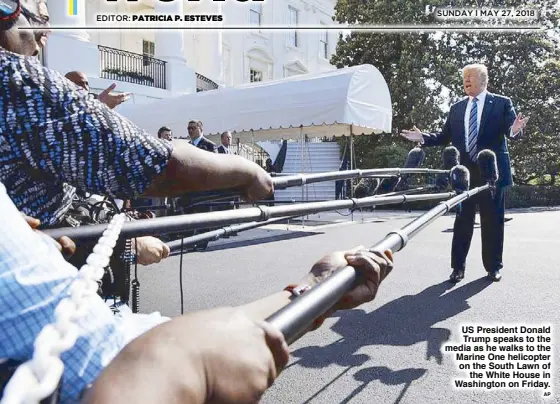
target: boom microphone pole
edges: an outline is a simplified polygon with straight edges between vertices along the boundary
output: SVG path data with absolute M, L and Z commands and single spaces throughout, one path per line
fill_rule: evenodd
M 404 175 L 421 174 L 433 174 L 448 175 L 451 167 L 446 170 L 419 168 L 424 160 L 425 154 L 421 148 L 415 146 L 408 154 L 404 164 L 404 168 L 360 169 L 327 172 L 321 173 L 299 174 L 276 173 L 272 178 L 273 185 L 275 190 L 285 189 L 290 187 L 301 186 L 312 183 L 345 180 L 356 178 L 361 178 L 370 177 L 379 178 L 398 177 L 389 186 L 389 192 L 395 191 L 401 181 L 400 177 Z M 240 195 L 239 191 L 229 189 L 217 193 L 213 191 L 213 195 L 197 197 L 188 207 L 203 204 L 212 201 L 226 200 Z M 384 181 L 383 179 L 375 190 L 376 192 Z
M 354 170 L 329 172 L 323 173 L 299 174 L 282 177 L 274 177 L 273 182 L 275 189 L 283 189 L 288 187 L 305 185 L 311 183 L 331 181 L 376 176 L 399 176 L 405 174 L 436 174 L 449 173 L 449 170 L 441 170 L 421 168 L 384 168 L 382 169 L 368 169 L 362 170 L 358 169 Z
M 273 219 L 263 222 L 253 222 L 245 224 L 230 226 L 184 238 L 176 240 L 166 243 L 172 252 L 180 249 L 182 241 L 184 247 L 207 241 L 218 240 L 224 236 L 252 229 L 274 223 L 280 222 L 286 220 L 291 220 L 300 216 L 290 216 L 288 217 L 281 217 L 277 219 Z M 393 192 L 388 194 L 384 194 L 383 197 L 402 195 L 411 195 L 429 190 L 433 190 L 433 187 L 419 187 L 408 190 Z M 266 203 L 268 201 L 262 201 L 262 203 Z
M 377 178 L 397 177 L 408 174 L 449 174 L 449 170 L 430 169 L 424 168 L 405 167 L 406 168 L 360 169 L 319 173 L 303 174 L 291 174 L 272 177 L 273 186 L 275 190 L 285 189 L 291 187 L 302 186 L 307 184 L 332 181 L 345 180 L 356 178 L 372 177 Z M 198 197 L 193 205 L 213 201 L 229 199 L 240 195 L 239 191 L 229 189 L 221 191 L 220 193 L 205 197 Z M 393 191 L 396 185 L 393 185 L 390 190 Z
M 432 186 L 429 185 L 427 186 L 412 188 L 400 191 L 391 192 L 386 194 L 378 195 L 378 197 L 384 197 L 398 195 L 411 195 L 427 191 L 434 191 L 436 187 Z
M 195 200 L 184 207 L 187 208 L 202 205 L 207 205 L 216 202 L 224 201 L 223 204 L 234 205 L 234 202 L 229 202 L 232 198 L 239 197 L 239 192 L 229 190 L 222 192 L 217 195 L 195 198 Z M 391 178 L 398 178 L 398 176 L 390 174 L 377 174 L 371 175 L 367 173 L 364 175 L 360 175 L 352 174 L 352 178 L 368 178 L 381 179 L 380 184 L 384 179 Z M 303 174 L 289 174 L 284 177 L 290 177 L 297 180 L 301 180 Z M 248 204 L 271 203 L 267 200 L 262 200 L 251 203 L 245 203 L 242 201 L 238 204 Z M 284 186 L 278 180 L 276 183 L 280 184 L 278 189 L 284 189 L 295 185 Z M 314 179 L 313 182 L 328 181 L 328 179 L 320 179 Z M 324 175 L 328 175 L 331 173 L 320 173 L 314 174 L 319 176 Z M 374 195 L 379 185 L 377 185 L 373 193 Z M 281 201 L 276 201 L 273 203 L 285 203 Z M 364 171 L 366 170 L 353 170 L 355 172 Z M 305 177 L 303 181 L 306 181 Z M 273 184 L 275 183 L 273 179 Z
M 165 234 L 181 232 L 186 229 L 191 230 L 212 227 L 219 227 L 237 223 L 253 221 L 262 221 L 287 216 L 299 216 L 341 209 L 354 209 L 362 207 L 396 204 L 410 202 L 436 200 L 443 200 L 455 196 L 455 192 L 413 195 L 374 196 L 363 198 L 318 202 L 302 203 L 285 206 L 276 206 L 272 207 L 262 206 L 231 211 L 219 211 L 158 218 L 128 222 L 124 224 L 120 233 L 123 238 L 131 238 L 155 234 Z M 91 240 L 99 238 L 107 228 L 106 223 L 86 226 L 49 229 L 43 231 L 52 238 L 58 239 L 63 236 L 67 236 L 74 240 Z
M 262 222 L 254 222 L 226 227 L 219 229 L 176 240 L 166 243 L 172 252 L 181 251 L 181 244 L 184 247 L 195 245 L 201 242 L 217 240 L 224 236 L 256 228 L 270 224 L 297 218 L 299 216 L 291 216 L 289 217 L 282 217 Z
M 172 241 L 166 243 L 172 252 L 180 250 L 182 244 L 184 248 L 201 242 L 217 240 L 223 237 L 231 234 L 256 228 L 270 224 L 280 222 L 286 220 L 291 220 L 300 216 L 290 216 L 288 217 L 281 217 L 277 219 L 273 219 L 263 222 L 254 222 L 226 227 L 219 229 Z M 417 188 L 395 192 L 388 194 L 384 194 L 383 197 L 401 195 L 407 194 L 408 195 L 434 189 L 430 187 L 419 187 Z M 264 204 L 267 201 L 263 201 Z
M 352 267 L 348 266 L 338 270 L 334 274 L 299 296 L 286 306 L 265 320 L 282 332 L 288 344 L 292 343 L 305 333 L 316 319 L 325 313 L 339 301 L 342 296 L 354 286 L 357 280 L 357 271 Z M 397 252 L 404 248 L 410 239 L 440 216 L 446 213 L 457 204 L 481 192 L 491 189 L 498 177 L 495 154 L 487 149 L 479 153 L 478 161 L 481 166 L 481 173 L 488 184 L 468 191 L 469 185 L 469 171 L 463 166 L 459 165 L 453 168 L 452 182 L 459 194 L 447 201 L 440 202 L 440 204 L 403 227 L 390 233 L 381 241 L 372 246 L 370 251 L 383 252 L 389 250 L 393 252 Z

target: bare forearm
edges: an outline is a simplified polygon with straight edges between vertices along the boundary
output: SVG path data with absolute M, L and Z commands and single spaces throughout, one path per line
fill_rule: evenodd
M 172 385 L 171 381 L 165 379 L 164 372 L 154 371 L 153 363 L 146 364 L 141 360 L 130 359 L 125 366 L 110 365 L 96 382 L 92 388 L 86 392 L 82 403 L 89 404 L 95 404 L 119 402 L 129 402 L 137 404 L 149 404 L 157 402 L 174 403 L 180 404 L 175 391 L 171 389 Z M 187 400 L 183 402 L 195 403 L 199 401 Z M 156 388 L 148 386 L 157 386 Z
M 202 372 L 202 367 L 197 362 L 196 355 L 188 353 L 190 348 L 197 347 L 174 347 L 175 344 L 185 344 L 166 330 L 170 324 L 164 324 L 153 329 L 130 343 L 115 357 L 95 382 L 93 386 L 84 396 L 83 403 L 90 404 L 120 402 L 129 402 L 137 404 L 150 404 L 158 402 L 174 404 L 178 403 L 201 404 L 205 402 L 206 386 Z M 185 326 L 185 333 L 193 332 Z M 181 318 L 173 321 L 185 321 Z
M 240 307 L 251 320 L 260 321 L 264 320 L 285 306 L 290 303 L 291 292 L 282 291 L 242 306 Z
M 263 298 L 242 306 L 240 307 L 252 320 L 264 320 L 291 302 L 291 292 L 287 291 L 282 291 Z M 317 282 L 317 280 L 311 273 L 306 275 L 293 285 L 301 286 L 306 285 L 310 287 L 314 286 Z
M 198 149 L 182 140 L 174 141 L 174 150 L 165 171 L 153 181 L 148 190 L 145 192 L 145 196 L 159 197 L 168 196 L 178 196 L 190 191 L 202 191 L 226 189 L 233 189 L 246 186 L 252 180 L 252 174 L 256 172 L 256 164 L 237 155 L 224 155 L 212 153 Z

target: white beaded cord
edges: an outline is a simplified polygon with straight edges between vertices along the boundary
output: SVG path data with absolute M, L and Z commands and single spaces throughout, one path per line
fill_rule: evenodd
M 78 337 L 78 328 L 75 321 L 86 314 L 88 299 L 97 293 L 98 285 L 104 274 L 104 269 L 108 264 L 126 218 L 125 214 L 118 214 L 111 221 L 86 261 L 87 263 L 81 267 L 77 277 L 70 287 L 70 297 L 60 301 L 55 310 L 55 323 L 46 325 L 35 339 L 33 357 L 18 367 L 6 387 L 0 404 L 37 404 L 55 392 L 62 377 L 64 369 L 64 364 L 60 358 L 61 354 L 73 347 Z

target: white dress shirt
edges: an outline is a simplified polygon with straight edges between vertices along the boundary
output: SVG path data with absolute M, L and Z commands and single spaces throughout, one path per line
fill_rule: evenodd
M 480 124 L 486 97 L 489 91 L 485 90 L 476 96 L 477 100 L 477 137 L 480 133 Z M 464 119 L 465 135 L 467 139 L 467 147 L 468 145 L 469 126 L 469 121 L 472 104 L 472 99 L 475 97 L 468 96 L 468 102 L 467 107 L 465 113 Z M 510 130 L 509 137 L 513 138 L 517 136 L 522 133 L 522 130 L 515 134 L 513 132 L 513 126 Z
M 192 144 L 197 147 L 202 138 L 202 135 L 197 138 L 198 139 L 192 140 Z
M 477 100 L 477 137 L 480 131 L 480 125 L 482 114 L 487 93 L 487 90 L 483 90 L 480 94 L 476 96 Z M 469 123 L 470 115 L 472 107 L 472 101 L 474 97 L 469 96 L 468 99 L 467 107 L 465 112 L 464 121 L 465 134 L 467 138 L 469 134 Z
M 476 96 L 477 100 L 477 137 L 480 133 L 480 129 L 481 119 L 483 111 L 486 98 L 488 92 L 485 88 L 480 94 Z M 464 119 L 464 126 L 465 134 L 466 146 L 468 149 L 469 122 L 470 114 L 472 106 L 472 101 L 474 97 L 468 96 L 468 100 L 467 105 L 465 112 Z M 511 138 L 515 138 L 522 135 L 523 130 L 518 131 L 518 133 L 513 133 L 513 127 L 510 128 L 509 137 Z M 424 139 L 420 140 L 420 144 L 424 144 Z

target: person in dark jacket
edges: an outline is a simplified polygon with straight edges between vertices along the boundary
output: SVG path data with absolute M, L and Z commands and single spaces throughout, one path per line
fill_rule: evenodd
M 465 265 L 473 234 L 477 203 L 480 208 L 483 263 L 489 278 L 494 281 L 499 281 L 501 277 L 504 232 L 505 190 L 513 184 L 510 159 L 506 139 L 513 139 L 521 136 L 528 119 L 516 114 L 510 98 L 487 92 L 488 72 L 486 66 L 474 63 L 463 68 L 463 81 L 466 97 L 452 106 L 442 131 L 438 133 L 423 133 L 417 129 L 403 131 L 401 135 L 409 140 L 421 143 L 425 146 L 442 146 L 450 143 L 460 151 L 460 163 L 469 169 L 471 177 L 471 187 L 483 186 L 483 180 L 476 161 L 478 152 L 488 148 L 496 154 L 499 175 L 494 196 L 487 191 L 464 202 L 461 210 L 456 217 L 452 245 L 451 264 L 453 271 L 449 280 L 454 283 L 461 281 L 464 277 Z
M 215 153 L 217 152 L 217 147 L 215 143 L 204 137 L 203 132 L 203 123 L 200 121 L 190 121 L 188 125 L 188 132 L 190 139 L 189 143 L 195 146 L 200 149 Z

